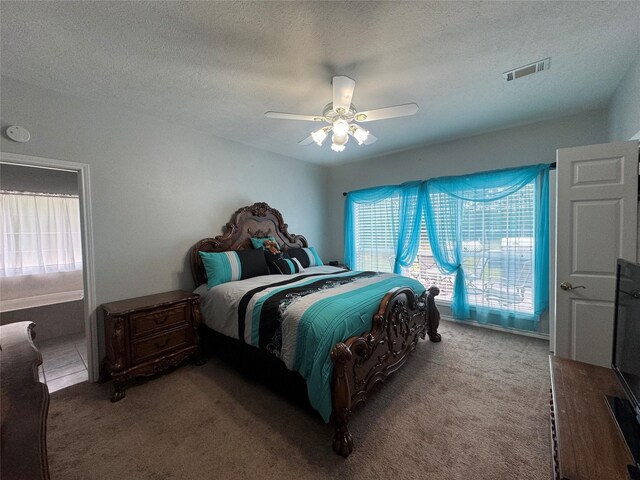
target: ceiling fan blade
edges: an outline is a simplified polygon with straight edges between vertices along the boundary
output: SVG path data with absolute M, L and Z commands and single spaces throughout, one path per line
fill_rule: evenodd
M 309 135 L 309 136 L 302 140 L 297 143 L 300 145 L 305 146 L 314 143 L 314 141 L 311 135 Z
M 264 115 L 269 118 L 282 119 L 292 120 L 315 121 L 324 121 L 324 117 L 320 115 L 307 115 L 268 111 Z
M 365 145 L 369 145 L 377 141 L 379 139 L 373 135 L 370 132 L 368 136 L 363 143 Z
M 355 86 L 355 81 L 349 77 L 343 76 L 334 76 L 332 80 L 333 88 L 333 109 L 337 111 L 340 108 L 344 109 L 345 113 L 349 111 Z
M 366 122 L 391 118 L 414 115 L 419 109 L 418 105 L 414 103 L 406 104 L 383 108 L 356 113 L 355 120 L 359 122 Z

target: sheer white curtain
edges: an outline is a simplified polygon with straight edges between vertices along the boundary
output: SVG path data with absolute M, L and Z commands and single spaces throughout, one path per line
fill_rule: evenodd
M 0 192 L 0 204 L 2 215 L 2 247 L 0 251 L 0 276 L 4 277 L 77 270 L 82 269 L 82 256 L 79 205 L 79 200 L 77 196 L 37 194 L 18 192 Z

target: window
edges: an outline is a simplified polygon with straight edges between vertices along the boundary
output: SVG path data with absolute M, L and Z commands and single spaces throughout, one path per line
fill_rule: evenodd
M 442 177 L 421 181 L 406 182 L 401 185 L 376 187 L 347 193 L 345 209 L 345 262 L 358 270 L 400 271 L 419 280 L 426 286 L 436 285 L 441 289 L 439 300 L 451 300 L 451 316 L 460 319 L 472 319 L 508 327 L 535 331 L 539 320 L 548 307 L 548 257 L 549 233 L 548 189 L 548 163 L 453 177 Z
M 356 265 L 351 267 L 360 270 L 370 271 L 393 272 L 397 245 L 399 214 L 399 195 L 394 195 L 379 201 L 368 203 L 359 203 L 354 205 L 354 242 Z
M 0 277 L 6 277 L 78 270 L 82 269 L 82 254 L 80 230 L 79 200 L 77 196 L 58 195 L 18 192 L 0 192 L 0 206 L 2 213 L 2 248 L 0 252 Z
M 462 263 L 465 274 L 465 283 L 469 304 L 473 307 L 486 307 L 530 314 L 534 314 L 533 293 L 533 272 L 535 245 L 535 190 L 533 181 L 516 192 L 498 200 L 490 202 L 462 201 Z M 453 283 L 455 275 L 442 275 L 433 258 L 426 228 L 423 222 L 421 231 L 420 246 L 415 262 L 407 272 L 409 276 L 417 279 L 427 286 L 435 285 L 440 288 L 440 300 L 451 300 L 453 295 Z M 437 195 L 433 200 L 435 214 L 443 216 L 447 214 L 444 195 Z

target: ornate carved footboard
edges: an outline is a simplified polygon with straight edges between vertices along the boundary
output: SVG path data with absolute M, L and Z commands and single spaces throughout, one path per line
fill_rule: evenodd
M 332 390 L 334 428 L 333 451 L 346 458 L 353 450 L 353 441 L 347 425 L 355 406 L 366 400 L 368 393 L 376 383 L 380 382 L 403 365 L 409 353 L 416 347 L 419 337 L 424 339 L 427 334 L 432 342 L 439 342 L 441 338 L 437 331 L 440 316 L 434 300 L 439 293 L 438 287 L 432 287 L 419 298 L 414 293 L 412 289 L 405 287 L 392 290 L 383 298 L 378 311 L 374 317 L 372 330 L 362 336 L 351 337 L 345 342 L 336 344 L 331 353 L 334 368 Z

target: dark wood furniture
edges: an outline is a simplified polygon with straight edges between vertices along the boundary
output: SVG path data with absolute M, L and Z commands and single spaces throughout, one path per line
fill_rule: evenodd
M 554 473 L 554 479 L 579 480 L 628 480 L 627 465 L 634 462 L 612 416 L 607 406 L 606 395 L 624 397 L 624 393 L 618 383 L 613 370 L 558 357 L 550 356 L 552 392 L 551 406 L 551 437 Z
M 438 287 L 432 287 L 418 298 L 410 288 L 398 288 L 390 290 L 381 300 L 380 307 L 374 317 L 372 330 L 336 344 L 331 353 L 333 365 L 332 394 L 332 417 L 335 428 L 333 450 L 346 458 L 353 450 L 353 441 L 348 429 L 348 421 L 355 407 L 364 402 L 374 385 L 382 381 L 405 363 L 407 356 L 416 346 L 419 338 L 424 339 L 427 334 L 432 342 L 439 342 L 441 338 L 437 331 L 440 316 L 434 300 L 439 291 Z M 194 245 L 191 252 L 191 267 L 196 287 L 206 282 L 206 274 L 198 252 L 216 252 L 240 250 L 252 248 L 250 237 L 275 237 L 283 250 L 290 248 L 309 247 L 305 237 L 291 234 L 279 211 L 262 202 L 238 209 L 225 226 L 223 235 L 201 240 Z
M 31 322 L 19 322 L 0 326 L 0 378 L 1 384 L 0 415 L 0 479 L 6 480 L 31 479 L 29 480 L 49 479 L 49 474 L 46 441 L 46 425 L 49 403 L 49 393 L 46 385 L 38 381 L 38 366 L 42 364 L 41 354 L 33 344 L 35 323 Z
M 197 355 L 199 351 L 198 329 L 200 322 L 199 295 L 179 290 L 103 304 L 102 308 L 104 315 L 106 355 L 104 367 L 113 380 L 114 389 L 111 401 L 116 402 L 125 397 L 125 382 L 133 377 L 154 375 L 178 364 L 190 356 Z M 199 356 L 195 363 L 204 363 Z
M 331 266 L 332 266 L 345 269 L 350 269 L 350 267 L 343 263 L 339 261 L 330 261 L 328 265 Z

